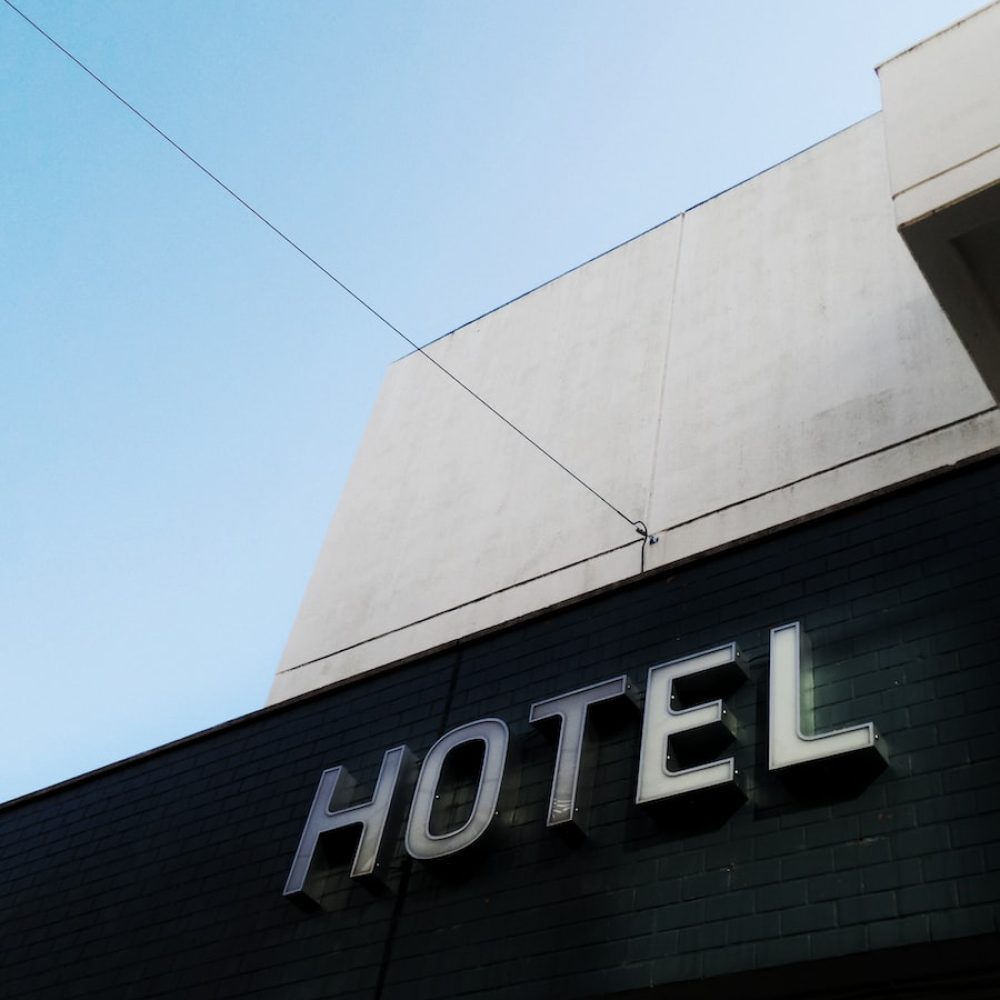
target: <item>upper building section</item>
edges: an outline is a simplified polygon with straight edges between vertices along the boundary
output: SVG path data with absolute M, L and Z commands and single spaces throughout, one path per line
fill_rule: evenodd
M 416 353 L 390 368 L 273 684 L 271 702 L 281 700 L 475 634 L 580 596 L 852 502 L 934 471 L 1000 449 L 996 340 L 987 323 L 999 295 L 997 213 L 945 238 L 957 258 L 941 273 L 918 253 L 915 226 L 973 203 L 995 204 L 1000 178 L 1000 94 L 990 53 L 1000 50 L 1000 5 L 992 6 L 880 68 L 886 110 L 435 342 L 426 351 L 628 516 L 622 519 Z M 964 312 L 948 282 L 973 282 L 978 305 Z M 628 518 L 648 525 L 647 540 L 635 533 Z M 954 83 L 947 98 L 937 79 Z
M 881 84 L 892 196 L 898 228 L 995 396 L 1000 396 L 1000 188 L 1000 62 L 1000 5 L 995 3 L 882 65 L 878 70 Z

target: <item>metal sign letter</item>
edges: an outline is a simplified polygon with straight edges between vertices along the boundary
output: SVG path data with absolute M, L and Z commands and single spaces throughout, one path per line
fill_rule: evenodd
M 530 710 L 529 721 L 537 727 L 546 720 L 559 719 L 559 737 L 547 818 L 547 827 L 572 827 L 583 833 L 586 825 L 583 797 L 578 795 L 581 767 L 587 735 L 586 724 L 589 706 L 623 697 L 629 688 L 627 675 L 621 676 L 533 704 Z
M 433 861 L 461 851 L 479 839 L 489 826 L 496 812 L 509 741 L 509 729 L 504 721 L 493 718 L 478 721 L 456 728 L 442 737 L 431 747 L 420 769 L 406 833 L 406 851 L 418 860 Z M 457 747 L 477 740 L 484 744 L 484 753 L 473 805 L 467 820 L 457 829 L 438 834 L 431 832 L 432 812 L 446 758 Z
M 645 805 L 664 799 L 716 786 L 734 786 L 736 774 L 733 757 L 682 769 L 670 766 L 672 741 L 689 733 L 707 737 L 720 727 L 729 729 L 731 720 L 719 699 L 683 708 L 678 706 L 677 683 L 705 672 L 719 672 L 740 684 L 745 676 L 736 644 L 726 645 L 650 668 L 644 706 L 636 804 Z
M 349 877 L 358 880 L 381 881 L 382 854 L 392 845 L 399 818 L 399 801 L 410 786 L 415 768 L 415 759 L 406 746 L 398 746 L 385 752 L 373 796 L 369 802 L 347 807 L 357 784 L 345 767 L 336 767 L 325 770 L 321 776 L 290 871 L 283 895 L 301 904 L 319 905 L 319 887 L 316 883 L 314 860 L 319 840 L 331 831 L 359 824 L 361 830 Z
M 810 651 L 798 621 L 771 629 L 770 637 L 769 702 L 769 769 L 777 770 L 858 751 L 875 749 L 878 738 L 874 725 L 870 722 L 821 734 L 814 733 L 813 714 L 813 678 Z

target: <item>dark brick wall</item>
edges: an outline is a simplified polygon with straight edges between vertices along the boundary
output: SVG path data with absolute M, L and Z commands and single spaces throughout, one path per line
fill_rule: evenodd
M 278 709 L 0 810 L 0 995 L 13 997 L 366 998 L 596 996 L 665 985 L 671 997 L 697 996 L 700 980 L 737 991 L 782 968 L 762 994 L 820 995 L 848 967 L 866 997 L 906 989 L 908 971 L 930 990 L 926 964 L 938 955 L 934 983 L 963 975 L 982 996 L 997 995 L 996 935 L 1000 903 L 1000 529 L 1000 462 L 993 460 L 825 518 L 299 703 Z M 346 860 L 328 878 L 327 911 L 306 915 L 280 896 L 320 770 L 345 763 L 368 796 L 385 748 L 406 741 L 420 757 L 441 732 L 486 715 L 506 719 L 521 755 L 511 821 L 474 857 L 441 872 L 410 861 L 396 845 L 388 895 L 374 895 L 346 879 Z M 726 815 L 703 818 L 693 809 L 655 817 L 633 806 L 638 754 L 638 716 L 608 719 L 601 728 L 589 840 L 574 845 L 543 825 L 555 745 L 526 725 L 530 703 L 627 671 L 641 689 L 649 665 L 732 640 L 739 641 L 749 661 L 750 680 L 727 701 L 742 725 L 734 756 L 749 785 L 750 801 Z M 889 749 L 889 767 L 864 787 L 833 795 L 794 793 L 766 769 L 767 640 L 770 626 L 800 619 L 813 645 L 819 727 L 875 721 Z

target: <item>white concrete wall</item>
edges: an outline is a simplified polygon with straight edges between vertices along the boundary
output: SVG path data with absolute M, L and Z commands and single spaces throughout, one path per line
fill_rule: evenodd
M 1000 54 L 1000 3 L 994 3 L 888 61 L 879 68 L 892 198 L 898 229 L 994 397 L 1000 399 Z
M 627 525 L 414 354 L 391 367 L 275 679 L 273 702 L 456 640 L 602 587 L 815 514 L 1000 447 L 1000 421 L 991 397 L 896 231 L 880 117 L 874 117 L 453 333 L 430 348 L 441 361 L 624 511 L 647 522 L 659 540 L 645 544 Z
M 438 622 L 346 652 L 279 681 L 297 691 L 308 676 L 329 680 L 468 631 L 631 574 L 640 568 L 640 539 L 630 527 L 416 353 L 390 368 L 281 664 L 283 670 L 546 574 L 556 574 L 516 594 L 501 594 L 447 622 Z M 619 507 L 641 519 L 648 494 L 667 323 L 680 225 L 677 219 L 437 341 L 428 352 Z
M 878 69 L 883 102 L 892 194 L 900 226 L 905 226 L 995 183 L 1000 172 L 1000 3 L 993 3 L 881 65 Z
M 663 406 L 664 429 L 654 471 L 649 523 L 664 531 L 660 546 L 651 549 L 651 566 L 751 534 L 844 501 L 832 480 L 855 474 L 843 466 L 991 407 L 993 403 L 894 227 L 879 117 L 864 122 L 700 207 L 685 218 Z M 791 485 L 823 473 L 830 481 L 820 495 L 803 504 L 794 500 Z M 726 516 L 735 527 L 698 526 L 696 543 L 678 525 L 742 504 Z M 889 484 L 871 479 L 860 483 L 863 495 Z M 777 491 L 770 506 L 747 501 Z

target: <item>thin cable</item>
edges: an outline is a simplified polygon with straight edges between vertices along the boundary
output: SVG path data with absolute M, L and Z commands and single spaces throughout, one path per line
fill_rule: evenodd
M 647 537 L 648 532 L 644 523 L 627 515 L 565 465 L 427 352 L 269 220 L 88 67 L 9 0 L 2 0 L 6 5 L 89 76 L 121 104 L 130 111 L 204 174 L 372 315 L 522 438 L 636 530 L 637 534 Z

